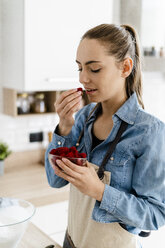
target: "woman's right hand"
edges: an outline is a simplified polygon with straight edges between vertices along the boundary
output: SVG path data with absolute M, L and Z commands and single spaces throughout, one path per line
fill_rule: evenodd
M 58 98 L 55 103 L 55 107 L 56 111 L 60 118 L 58 130 L 60 135 L 61 135 L 65 136 L 69 134 L 71 130 L 73 125 L 74 125 L 74 121 L 73 114 L 81 108 L 82 91 L 77 91 L 77 89 L 72 89 L 62 93 Z

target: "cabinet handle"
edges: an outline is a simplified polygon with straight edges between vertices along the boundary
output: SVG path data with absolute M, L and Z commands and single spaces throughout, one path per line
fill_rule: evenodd
M 77 78 L 55 78 L 51 77 L 53 78 L 47 78 L 46 77 L 45 82 L 51 83 L 58 82 L 79 82 L 79 79 Z

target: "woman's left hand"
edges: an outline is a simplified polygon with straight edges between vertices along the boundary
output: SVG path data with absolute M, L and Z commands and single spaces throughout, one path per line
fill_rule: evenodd
M 63 178 L 74 185 L 78 190 L 87 195 L 99 201 L 101 201 L 103 196 L 105 186 L 104 184 L 99 178 L 95 170 L 92 165 L 92 164 L 87 161 L 85 166 L 79 166 L 73 163 L 67 159 L 66 158 L 62 158 L 62 160 L 56 160 L 56 162 L 61 169 L 60 169 L 56 166 L 54 167 L 54 171 L 56 175 Z

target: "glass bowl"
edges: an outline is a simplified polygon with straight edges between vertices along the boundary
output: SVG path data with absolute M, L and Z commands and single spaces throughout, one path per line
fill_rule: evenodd
M 87 158 L 76 158 L 66 157 L 67 159 L 76 164 L 80 166 L 86 166 L 86 164 Z M 63 157 L 58 155 L 51 154 L 49 153 L 48 157 L 50 164 L 52 164 L 56 166 L 58 166 L 56 163 L 57 158 L 58 160 L 62 160 Z
M 16 248 L 20 241 L 27 227 L 29 221 L 34 214 L 35 212 L 35 207 L 29 202 L 24 200 L 12 198 L 0 198 L 0 247 L 7 248 Z

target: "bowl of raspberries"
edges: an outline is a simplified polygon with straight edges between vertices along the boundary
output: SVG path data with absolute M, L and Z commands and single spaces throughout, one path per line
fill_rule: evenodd
M 80 166 L 85 166 L 86 164 L 87 157 L 86 153 L 81 153 L 77 151 L 76 147 L 73 146 L 69 148 L 67 147 L 59 147 L 55 149 L 52 149 L 49 153 L 48 158 L 50 163 L 56 166 L 58 166 L 56 162 L 56 160 L 61 160 L 65 157 L 66 158 L 72 162 Z

